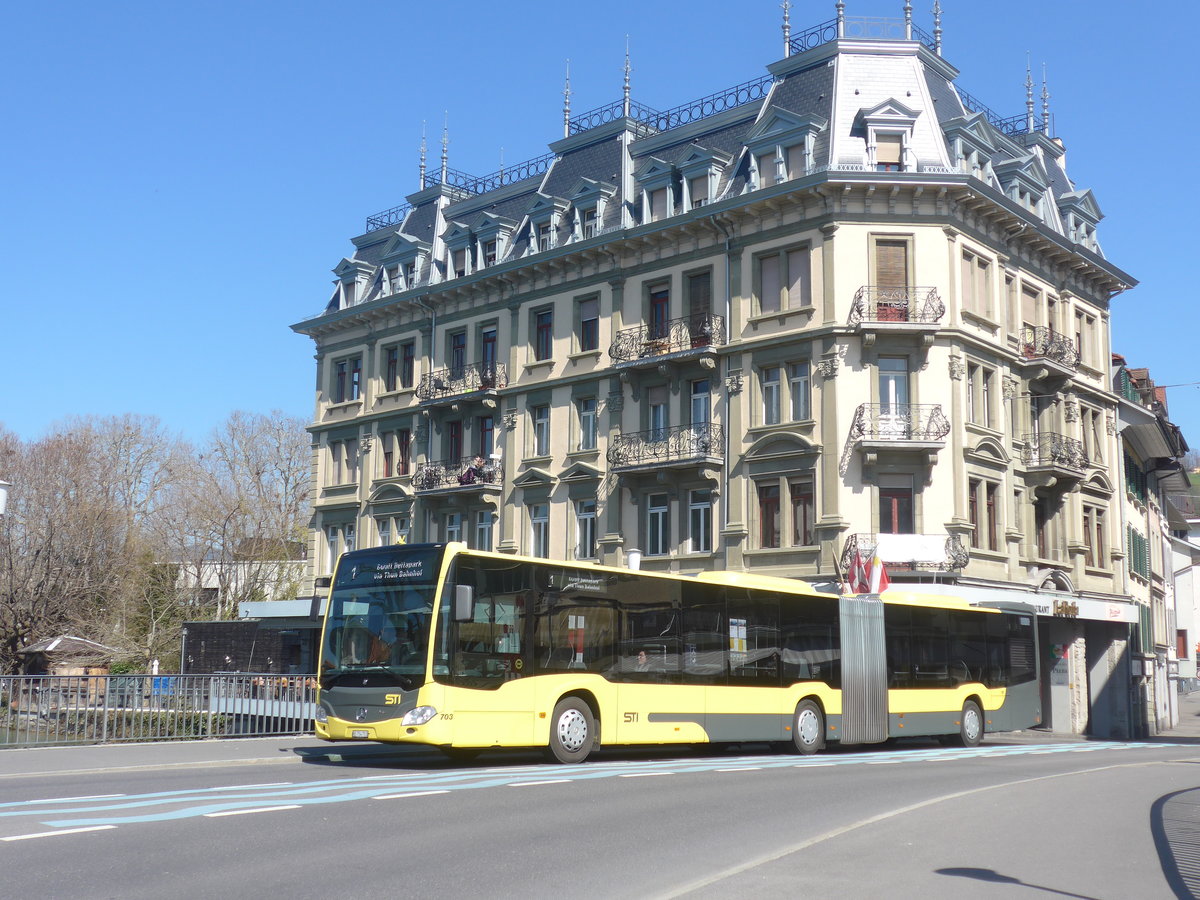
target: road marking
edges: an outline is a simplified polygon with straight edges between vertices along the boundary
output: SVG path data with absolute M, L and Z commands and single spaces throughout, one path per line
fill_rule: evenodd
M 521 782 L 514 782 L 507 785 L 510 787 L 517 787 L 534 786 L 564 783 L 568 783 L 573 779 L 555 779 L 553 780 L 545 780 Z
M 733 772 L 756 771 L 761 770 L 762 766 L 754 766 L 750 767 L 731 767 L 714 769 L 718 772 Z
M 626 778 L 649 777 L 667 775 L 673 775 L 676 773 L 667 771 L 668 772 L 652 772 L 630 773 L 619 774 L 618 777 Z
M 374 800 L 387 800 L 402 799 L 450 793 L 448 790 L 431 790 L 427 791 L 393 794 L 381 795 L 373 797 Z
M 125 794 L 108 794 L 104 795 L 92 795 L 71 797 L 38 799 L 25 801 L 30 804 L 87 801 L 105 799 L 120 798 L 126 796 Z
M 279 811 L 302 808 L 294 803 L 293 805 L 286 805 L 244 809 L 228 810 L 204 814 L 204 816 L 212 818 L 257 813 Z
M 100 826 L 84 827 L 21 835 L 8 836 L 0 839 L 0 841 L 8 842 L 25 840 L 38 838 L 98 831 L 104 830 L 115 829 L 115 825 L 98 825 Z
M 246 785 L 232 785 L 209 788 L 210 791 L 228 791 L 245 790 L 274 787 L 291 786 L 293 782 L 277 782 L 275 783 L 266 783 Z

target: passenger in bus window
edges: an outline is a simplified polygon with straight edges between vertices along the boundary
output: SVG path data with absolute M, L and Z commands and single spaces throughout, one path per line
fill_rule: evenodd
M 650 667 L 646 651 L 643 649 L 638 652 L 635 671 L 640 672 L 648 672 Z

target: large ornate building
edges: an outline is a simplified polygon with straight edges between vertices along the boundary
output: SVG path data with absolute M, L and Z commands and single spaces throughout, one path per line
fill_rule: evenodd
M 328 574 L 341 549 L 398 542 L 458 540 L 503 552 L 624 565 L 639 550 L 643 568 L 691 573 L 709 569 L 748 570 L 836 585 L 840 566 L 856 552 L 884 558 L 893 585 L 1032 601 L 1043 615 L 1047 670 L 1064 643 L 1081 648 L 1062 676 L 1085 688 L 1059 695 L 1047 679 L 1046 716 L 1055 729 L 1127 734 L 1132 724 L 1128 638 L 1138 615 L 1124 587 L 1117 402 L 1110 379 L 1109 303 L 1134 280 L 1106 259 L 1096 238 L 1101 212 L 1092 193 L 1069 180 L 1062 141 L 1049 133 L 1045 87 L 1040 112 L 1028 77 L 1024 114 L 1003 119 L 963 90 L 942 51 L 940 22 L 927 34 L 911 20 L 856 20 L 837 3 L 835 20 L 785 38 L 786 54 L 757 79 L 663 112 L 633 101 L 627 79 L 621 101 L 565 120 L 547 155 L 482 178 L 464 174 L 421 158 L 420 187 L 404 205 L 373 216 L 337 268 L 335 290 L 324 312 L 293 327 L 315 341 L 318 360 L 313 434 L 314 506 L 310 580 Z

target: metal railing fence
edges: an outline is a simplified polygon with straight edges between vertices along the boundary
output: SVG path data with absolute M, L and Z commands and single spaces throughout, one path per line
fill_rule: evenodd
M 314 677 L 240 673 L 212 675 L 166 675 L 0 676 L 0 749 L 57 745 L 285 735 L 312 733 L 317 682 Z

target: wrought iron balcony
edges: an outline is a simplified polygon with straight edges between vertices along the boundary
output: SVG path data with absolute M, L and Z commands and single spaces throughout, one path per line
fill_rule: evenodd
M 481 465 L 475 466 L 476 457 L 464 457 L 456 459 L 426 462 L 417 465 L 412 478 L 412 487 L 417 493 L 448 490 L 459 491 L 499 488 L 502 484 L 503 474 L 502 468 L 495 459 L 489 458 L 483 461 Z
M 1049 362 L 1069 373 L 1077 371 L 1079 363 L 1079 352 L 1072 339 L 1045 326 L 1027 327 L 1022 329 L 1019 352 L 1025 360 L 1040 362 Z
M 889 325 L 902 324 L 936 325 L 945 313 L 945 307 L 934 287 L 885 287 L 869 285 L 857 289 L 849 319 L 850 326 L 855 327 L 868 323 Z
M 416 390 L 417 398 L 422 401 L 436 401 L 454 398 L 473 393 L 494 391 L 507 385 L 507 371 L 505 365 L 499 363 L 481 362 L 454 368 L 441 369 L 422 376 Z
M 1026 467 L 1033 469 L 1064 469 L 1081 474 L 1090 465 L 1084 445 L 1080 441 L 1057 433 L 1047 432 L 1040 433 L 1023 435 L 1022 459 Z
M 861 404 L 857 409 L 850 433 L 851 441 L 877 443 L 894 443 L 942 444 L 950 431 L 950 424 L 943 412 L 940 404 L 886 404 Z
M 607 454 L 608 465 L 614 469 L 627 469 L 641 467 L 661 467 L 665 464 L 694 463 L 722 459 L 724 440 L 722 427 L 711 423 L 704 423 L 663 428 L 633 433 L 619 433 L 611 439 Z
M 951 571 L 963 569 L 969 561 L 969 552 L 958 534 L 915 534 L 862 533 L 848 535 L 841 558 L 842 572 L 848 572 L 856 552 L 866 562 L 877 552 L 890 576 L 907 571 Z
M 617 332 L 608 353 L 615 363 L 628 362 L 647 359 L 684 351 L 698 350 L 723 344 L 725 340 L 725 318 L 711 313 L 674 319 L 656 325 L 640 325 Z

